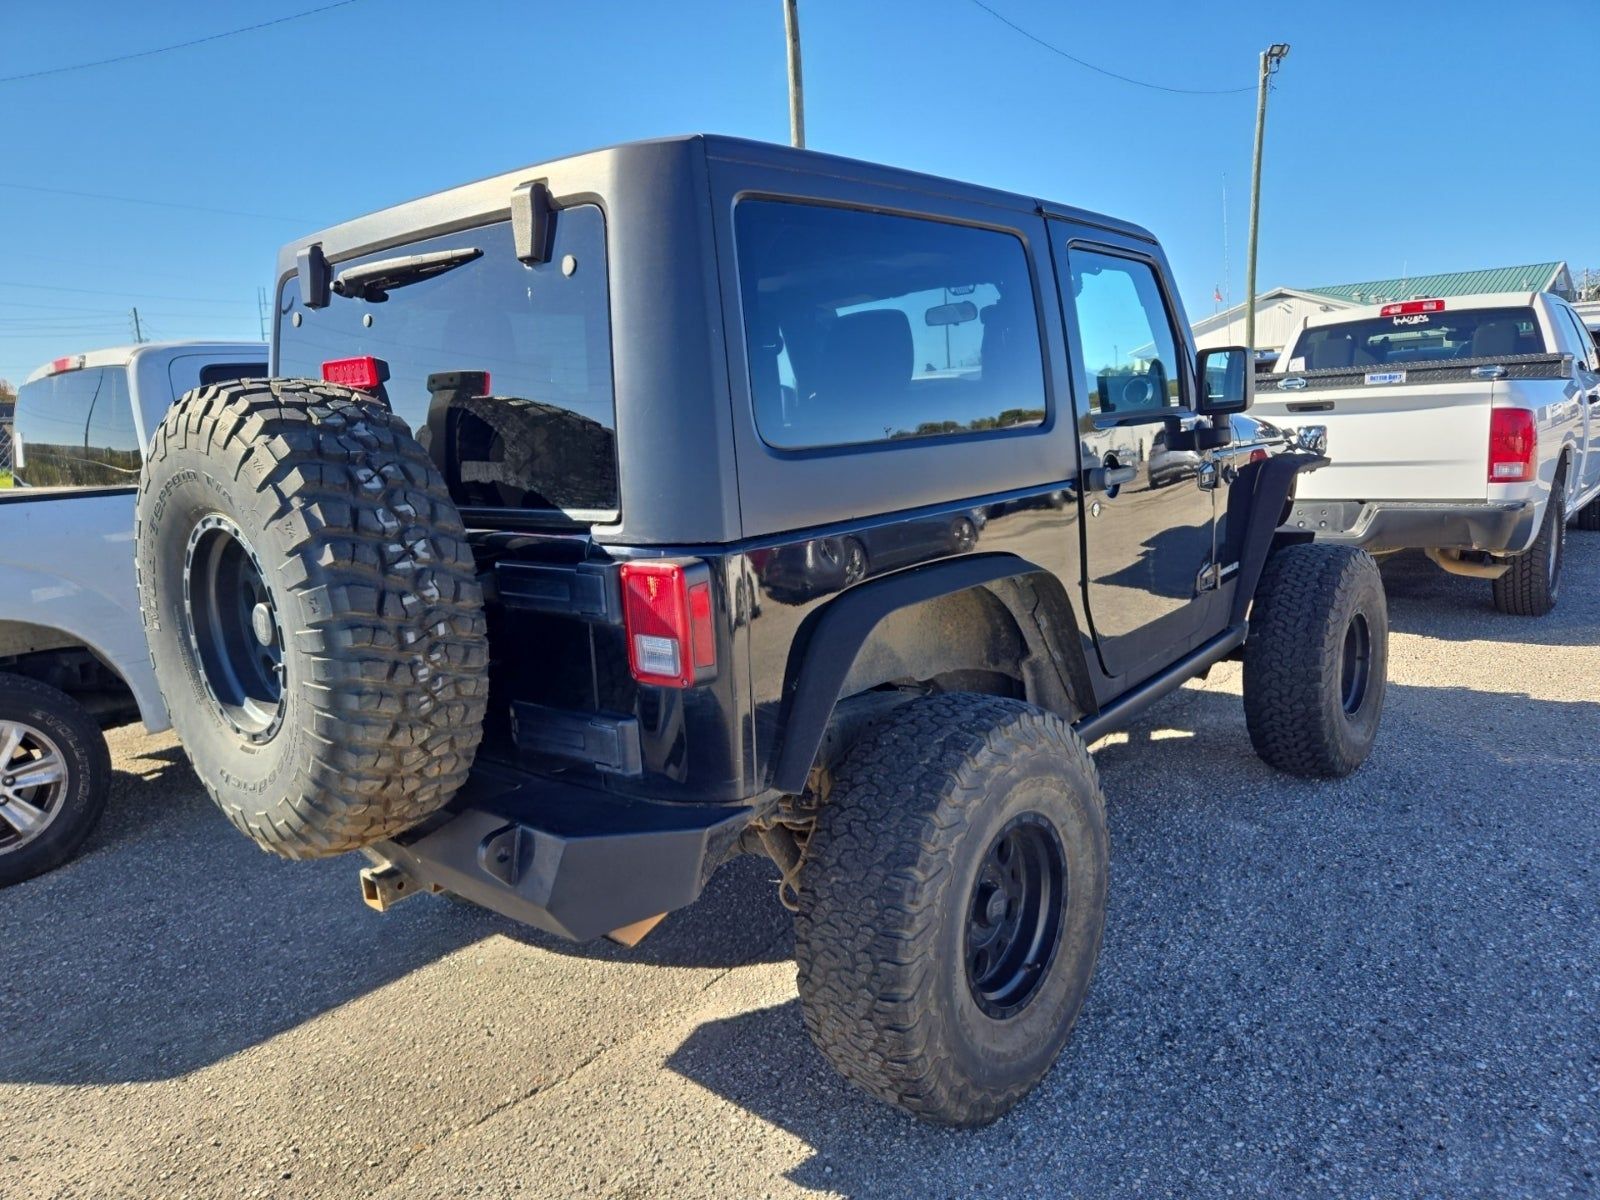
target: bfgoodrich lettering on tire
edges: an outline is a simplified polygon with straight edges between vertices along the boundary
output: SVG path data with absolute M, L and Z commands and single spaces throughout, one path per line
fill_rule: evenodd
M 988 1123 L 1014 1106 L 1048 1072 L 1071 1032 L 1095 967 L 1104 923 L 1108 846 L 1103 797 L 1094 765 L 1081 741 L 1062 720 L 1016 700 L 947 693 L 910 701 L 862 737 L 842 763 L 806 850 L 796 923 L 798 980 L 805 1022 L 816 1044 L 845 1077 L 875 1096 L 929 1120 L 962 1127 Z
M 156 673 L 181 740 L 207 790 L 233 823 L 264 848 L 295 859 L 337 854 L 401 832 L 443 806 L 464 780 L 480 739 L 486 694 L 486 639 L 481 597 L 463 527 L 437 470 L 400 420 L 373 398 L 341 387 L 302 381 L 246 381 L 190 391 L 168 412 L 149 449 L 138 502 L 137 561 L 141 606 Z
M 1364 762 L 1377 735 L 1386 683 L 1388 620 L 1382 579 L 1371 555 L 1353 548 L 1320 543 L 1287 546 L 1268 559 L 1254 598 L 1244 654 L 1243 690 L 1247 724 L 1253 747 L 1263 760 L 1282 771 L 1309 777 L 1342 777 Z

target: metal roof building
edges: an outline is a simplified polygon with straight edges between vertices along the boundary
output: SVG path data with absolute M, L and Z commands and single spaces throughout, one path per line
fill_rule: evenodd
M 1306 316 L 1368 304 L 1422 298 L 1435 298 L 1503 291 L 1550 291 L 1571 300 L 1575 294 L 1571 274 L 1564 261 L 1301 288 L 1278 287 L 1256 296 L 1256 340 L 1259 351 L 1279 352 Z M 1246 305 L 1240 304 L 1193 323 L 1196 344 L 1201 348 L 1243 344 Z

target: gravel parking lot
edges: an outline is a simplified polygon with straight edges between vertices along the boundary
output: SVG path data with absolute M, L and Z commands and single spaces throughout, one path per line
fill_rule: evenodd
M 0 910 L 0 1196 L 607 1196 L 836 1194 L 854 1196 L 1584 1196 L 1600 1190 L 1600 786 L 1600 536 L 1573 532 L 1561 608 L 1540 622 L 1495 614 L 1485 584 L 1448 577 L 1418 558 L 1385 567 L 1394 629 L 1388 704 L 1377 750 L 1353 779 L 1321 785 L 1277 777 L 1251 756 L 1230 664 L 1099 747 L 1113 830 L 1113 889 L 1100 971 L 1073 1041 L 1055 1072 L 1015 1114 L 983 1132 L 929 1130 L 849 1090 L 810 1047 L 799 1021 L 788 923 L 764 863 L 748 859 L 721 873 L 701 904 L 672 917 L 636 950 L 563 944 L 460 904 L 418 898 L 381 917 L 361 906 L 354 859 L 290 865 L 257 852 L 210 808 L 171 737 L 113 734 L 118 783 L 107 821 L 80 862 L 3 894 Z

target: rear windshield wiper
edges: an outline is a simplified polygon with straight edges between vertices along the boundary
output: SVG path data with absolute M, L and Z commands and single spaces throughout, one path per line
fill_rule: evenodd
M 341 271 L 333 281 L 332 290 L 340 296 L 378 302 L 385 300 L 390 290 L 440 275 L 481 257 L 483 252 L 480 248 L 465 247 L 457 249 L 396 257 L 367 263 Z

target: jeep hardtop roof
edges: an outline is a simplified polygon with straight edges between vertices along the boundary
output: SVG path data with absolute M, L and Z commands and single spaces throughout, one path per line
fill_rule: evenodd
M 1154 242 L 1155 236 L 1138 225 L 1067 205 L 905 169 L 808 150 L 721 135 L 693 134 L 624 143 L 526 166 L 388 207 L 297 239 L 279 250 L 278 281 L 295 272 L 297 251 L 317 243 L 330 261 L 366 254 L 427 234 L 437 234 L 472 227 L 509 214 L 511 191 L 521 183 L 547 175 L 562 175 L 562 181 L 550 180 L 557 197 L 585 191 L 598 199 L 632 165 L 646 166 L 650 157 L 676 149 L 686 156 L 771 167 L 940 195 L 1013 209 L 1021 206 Z M 569 186 L 575 180 L 584 182 L 582 188 Z

